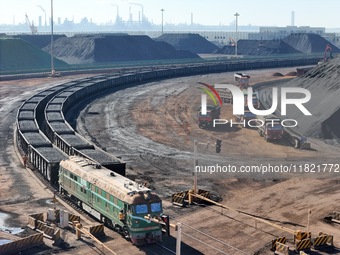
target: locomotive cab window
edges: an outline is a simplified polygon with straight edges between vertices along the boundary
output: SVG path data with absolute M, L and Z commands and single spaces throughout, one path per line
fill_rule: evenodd
M 151 212 L 161 212 L 162 208 L 161 210 L 161 203 L 159 202 L 155 203 L 151 203 Z
M 142 204 L 140 205 L 136 205 L 135 210 L 136 208 L 136 214 L 143 214 L 148 213 L 148 206 L 146 204 Z

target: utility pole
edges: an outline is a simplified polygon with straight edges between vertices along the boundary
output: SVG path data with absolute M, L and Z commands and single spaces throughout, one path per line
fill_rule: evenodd
M 194 173 L 193 171 L 194 179 L 194 185 L 193 189 L 195 194 L 199 193 L 198 192 L 197 183 L 197 174 L 196 167 L 198 162 L 197 157 L 197 148 L 199 144 L 208 146 L 206 147 L 208 150 L 209 144 L 209 142 L 205 143 L 199 142 L 196 141 L 198 140 L 194 140 Z
M 307 234 L 309 232 L 310 218 L 311 211 L 312 210 L 308 209 L 308 213 L 307 224 Z
M 162 20 L 161 23 L 162 21 L 161 27 L 162 25 L 161 32 L 162 36 L 163 34 L 163 15 L 165 10 L 163 8 L 161 9 L 162 15 Z
M 197 194 L 197 173 L 196 169 L 197 163 L 197 147 L 198 143 L 195 139 L 194 142 L 194 193 Z
M 237 56 L 238 52 L 237 53 L 238 49 L 238 18 L 240 15 L 240 14 L 236 12 L 234 15 L 236 18 L 236 32 L 235 47 L 235 56 Z
M 53 48 L 53 0 L 51 0 L 51 50 L 50 48 L 51 56 L 51 75 L 53 78 L 55 74 L 54 65 L 54 60 L 53 55 L 54 57 Z
M 176 255 L 180 255 L 181 253 L 181 223 L 177 223 L 176 227 L 177 231 L 176 242 Z

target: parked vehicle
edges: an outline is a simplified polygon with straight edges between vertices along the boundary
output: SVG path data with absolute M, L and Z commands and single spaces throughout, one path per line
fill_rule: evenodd
M 234 73 L 234 80 L 237 86 L 238 86 L 242 89 L 247 88 L 249 86 L 249 82 L 250 76 L 246 74 L 242 73 Z
M 253 106 L 255 109 L 259 109 L 260 107 L 260 101 L 258 97 L 258 95 L 255 91 L 254 94 L 253 92 L 251 96 L 252 98 L 252 102 Z M 248 92 L 247 90 L 243 90 L 244 96 L 245 105 L 245 109 L 248 109 Z
M 224 103 L 231 103 L 232 105 L 233 101 L 233 96 L 231 92 L 227 89 L 216 89 L 220 96 L 220 97 Z
M 199 110 L 197 114 L 198 120 L 198 124 L 200 128 L 207 127 L 211 127 L 213 124 L 213 120 L 215 119 L 219 119 L 220 117 L 220 108 L 219 106 L 207 105 L 207 114 L 202 114 L 201 109 L 201 107 Z
M 239 122 L 244 122 L 243 128 L 244 127 L 257 126 L 257 122 L 256 124 L 257 119 L 255 114 L 250 111 L 245 109 L 244 114 L 242 115 L 235 115 L 236 121 Z
M 283 136 L 283 126 L 281 125 L 281 121 L 278 117 L 274 115 L 269 115 L 271 116 L 258 116 L 258 122 L 257 120 L 259 134 L 264 137 L 264 138 L 267 142 L 271 140 L 281 140 Z

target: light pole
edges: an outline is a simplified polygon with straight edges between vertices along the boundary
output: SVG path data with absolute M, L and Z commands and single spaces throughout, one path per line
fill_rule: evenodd
M 235 55 L 239 54 L 237 53 L 238 45 L 238 18 L 240 15 L 240 14 L 236 12 L 234 15 L 236 18 L 236 31 L 235 46 Z
M 162 15 L 162 36 L 163 34 L 163 17 L 164 9 L 163 8 L 161 9 Z
M 193 174 L 194 178 L 194 184 L 193 188 L 194 194 L 198 194 L 197 181 L 197 169 L 196 169 L 198 164 L 197 155 L 198 145 L 206 145 L 206 149 L 210 148 L 209 147 L 209 142 L 205 143 L 201 142 L 199 142 L 196 140 L 194 140 L 194 170 Z
M 54 77 L 55 73 L 54 67 L 53 50 L 53 0 L 51 0 L 51 50 L 50 48 L 51 56 L 51 76 Z

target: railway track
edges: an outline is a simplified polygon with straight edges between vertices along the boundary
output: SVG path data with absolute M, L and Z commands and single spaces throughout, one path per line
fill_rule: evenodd
M 24 155 L 26 153 L 34 165 L 49 181 L 57 185 L 58 163 L 65 157 L 60 151 L 70 155 L 79 155 L 87 157 L 95 161 L 102 162 L 97 157 L 99 152 L 106 163 L 108 155 L 103 156 L 105 153 L 92 145 L 77 135 L 66 120 L 64 116 L 76 103 L 104 92 L 108 92 L 117 86 L 130 84 L 132 86 L 160 79 L 194 75 L 198 74 L 251 69 L 272 67 L 303 64 L 307 64 L 316 60 L 300 59 L 281 60 L 275 59 L 260 61 L 233 61 L 222 63 L 205 63 L 169 66 L 157 68 L 153 67 L 141 68 L 133 70 L 124 70 L 124 72 L 118 72 L 107 75 L 101 75 L 70 82 L 60 85 L 42 92 L 32 97 L 23 103 L 19 110 L 17 120 L 19 146 Z M 111 170 L 117 171 L 112 161 Z M 120 169 L 118 172 L 124 174 L 126 169 Z M 55 150 L 52 146 L 57 146 L 60 150 Z M 38 139 L 40 143 L 35 143 Z
M 43 125 L 38 125 L 35 123 L 48 123 L 47 111 L 41 109 L 46 107 L 51 102 L 50 107 L 60 104 L 58 111 L 62 116 L 65 114 L 64 109 L 69 110 L 74 102 L 81 100 L 94 93 L 101 86 L 107 86 L 109 87 L 116 84 L 135 84 L 140 83 L 141 79 L 144 81 L 151 81 L 149 80 L 171 77 L 173 70 L 160 70 L 155 73 L 153 72 L 137 72 L 132 74 L 120 75 L 112 75 L 109 78 L 97 83 L 89 80 L 83 81 L 89 85 L 84 87 L 82 84 L 73 84 L 69 86 L 65 85 L 60 86 L 60 91 L 59 91 L 51 96 L 51 101 L 45 100 L 43 105 L 35 105 L 33 116 L 31 120 L 31 116 L 23 116 L 22 121 L 28 121 L 37 128 L 38 132 L 29 130 L 23 131 L 26 123 L 21 123 L 18 117 L 19 145 L 24 153 L 28 153 L 32 163 L 43 175 L 47 183 L 50 183 L 51 187 L 54 191 L 57 187 L 57 179 L 58 159 L 54 161 L 47 160 L 40 152 L 44 147 L 34 146 L 29 142 L 27 142 L 25 135 L 29 133 L 38 133 L 49 138 L 50 145 L 46 148 L 52 148 L 62 155 L 66 156 L 67 151 L 74 153 L 77 149 L 76 147 L 62 139 L 56 138 L 55 134 L 59 135 L 56 129 L 51 129 L 53 135 L 49 137 L 49 132 L 42 133 L 40 129 Z M 186 232 L 188 238 L 191 238 L 198 242 L 198 237 Z M 36 96 L 36 99 L 32 98 L 24 103 L 33 103 L 41 96 Z M 22 113 L 27 113 L 33 109 L 20 109 L 24 111 L 19 112 L 18 116 Z M 79 90 L 75 91 L 71 91 L 67 89 L 78 86 Z M 70 93 L 70 96 L 58 96 L 59 93 Z M 60 122 L 62 122 L 67 126 L 67 121 L 63 118 Z M 175 75 L 186 75 L 181 73 L 183 70 Z M 73 95 L 72 101 L 67 101 L 72 95 Z M 52 108 L 50 113 L 55 113 Z M 103 77 L 99 77 L 98 80 L 105 78 Z M 245 66 L 240 66 L 238 68 L 242 68 Z M 43 110 L 44 114 L 40 114 Z M 202 71 L 197 70 L 198 73 Z M 77 212 L 82 214 L 84 212 Z M 58 146 L 59 150 L 55 147 Z
M 167 247 L 161 244 L 157 243 L 155 244 L 151 244 L 146 247 L 142 248 L 148 253 L 146 254 L 155 255 L 172 255 L 177 253 Z
M 246 252 L 232 244 L 221 240 L 213 236 L 209 230 L 205 231 L 198 229 L 187 223 L 181 222 L 182 230 L 181 229 L 182 235 L 182 242 L 192 247 L 197 247 L 196 254 L 204 254 L 199 251 L 201 246 L 207 247 L 211 250 L 211 254 L 221 254 L 230 255 L 228 254 L 242 255 L 246 254 L 250 255 L 251 253 Z M 182 216 L 178 213 L 176 217 L 172 216 L 171 219 L 178 223 L 177 217 Z M 235 221 L 240 222 L 240 221 L 233 217 L 228 216 L 224 214 L 224 216 Z M 221 215 L 220 212 L 215 211 L 217 213 Z M 241 222 L 242 224 L 246 224 L 248 227 L 248 224 Z M 229 229 L 225 231 L 232 230 Z

